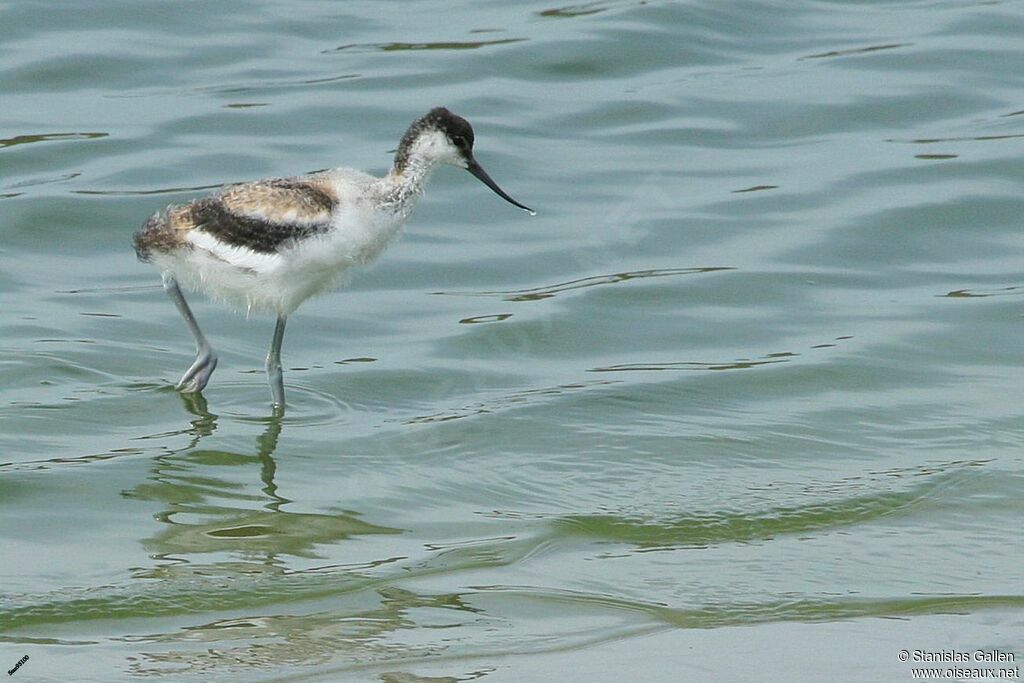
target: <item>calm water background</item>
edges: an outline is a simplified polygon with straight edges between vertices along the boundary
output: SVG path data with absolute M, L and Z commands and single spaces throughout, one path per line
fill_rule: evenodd
M 10 2 L 0 6 L 0 667 L 29 655 L 16 680 L 362 680 L 836 681 L 911 680 L 899 649 L 1023 652 L 1024 242 L 1024 2 L 597 2 L 575 5 L 463 2 Z M 273 322 L 192 300 L 222 360 L 203 400 L 185 401 L 171 387 L 192 358 L 192 343 L 149 266 L 135 262 L 129 236 L 152 211 L 231 182 L 346 165 L 381 173 L 409 121 L 441 103 L 475 123 L 478 159 L 511 194 L 540 211 L 533 219 L 502 202 L 462 170 L 441 169 L 400 241 L 347 289 L 306 304 L 290 323 L 284 356 L 290 409 L 283 421 L 271 419 L 262 364 Z

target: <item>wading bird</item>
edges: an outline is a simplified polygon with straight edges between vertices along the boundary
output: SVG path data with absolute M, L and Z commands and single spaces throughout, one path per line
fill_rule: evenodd
M 407 219 L 436 165 L 447 164 L 466 169 L 506 201 L 532 214 L 532 210 L 510 197 L 490 177 L 473 157 L 474 132 L 468 121 L 439 106 L 413 122 L 402 137 L 391 170 L 381 179 L 347 167 L 294 177 L 263 180 L 228 186 L 212 196 L 169 207 L 153 215 L 134 236 L 133 243 L 140 260 L 154 264 L 162 273 L 163 285 L 196 341 L 196 357 L 176 386 L 183 393 L 201 392 L 217 365 L 217 356 L 203 334 L 178 284 L 246 310 L 275 313 L 277 321 L 265 363 L 275 412 L 283 412 L 285 402 L 280 352 L 287 319 L 303 301 L 338 284 L 350 268 L 376 259 Z

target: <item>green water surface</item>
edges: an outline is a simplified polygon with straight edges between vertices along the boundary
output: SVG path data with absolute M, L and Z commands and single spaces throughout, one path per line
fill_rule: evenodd
M 913 674 L 898 652 L 999 650 L 1024 660 L 1024 345 L 1021 341 L 1024 249 L 1024 2 L 612 1 L 556 6 L 541 3 L 266 0 L 245 3 L 14 0 L 0 5 L 0 666 L 20 681 L 218 680 L 425 681 L 905 681 Z M 152 212 L 233 182 L 344 165 L 382 174 L 406 125 L 434 105 L 446 105 L 475 124 L 477 157 L 505 190 L 539 212 L 532 218 L 504 203 L 462 170 L 439 169 L 400 241 L 345 289 L 306 303 L 291 319 L 284 348 L 289 412 L 273 418 L 262 365 L 274 321 L 191 298 L 221 363 L 203 397 L 183 398 L 172 387 L 192 359 L 192 342 L 151 267 L 136 261 L 129 236 Z

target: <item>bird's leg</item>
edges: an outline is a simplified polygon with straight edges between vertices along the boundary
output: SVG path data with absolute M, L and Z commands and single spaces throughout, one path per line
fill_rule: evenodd
M 163 279 L 163 286 L 185 321 L 196 342 L 196 357 L 194 361 L 181 378 L 176 387 L 180 391 L 187 393 L 201 392 L 208 382 L 217 364 L 217 357 L 202 332 L 177 282 L 170 274 L 164 274 Z
M 282 343 L 287 319 L 285 315 L 279 315 L 276 324 L 269 351 L 266 360 L 266 369 L 271 392 L 273 406 L 275 413 L 283 413 L 285 404 L 283 378 L 280 356 Z

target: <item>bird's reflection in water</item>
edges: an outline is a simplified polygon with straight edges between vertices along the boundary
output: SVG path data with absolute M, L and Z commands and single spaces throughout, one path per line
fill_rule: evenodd
M 283 425 L 283 412 L 275 410 L 274 413 L 262 420 L 266 425 L 264 430 L 256 439 L 256 456 L 260 462 L 260 477 L 264 485 L 262 490 L 270 500 L 264 507 L 278 512 L 281 505 L 292 501 L 278 495 L 277 486 L 274 480 L 277 468 L 273 455 L 277 448 Z M 214 433 L 217 427 L 218 416 L 209 412 L 207 400 L 200 392 L 190 394 L 179 394 L 185 409 L 197 419 L 191 420 L 191 432 L 193 436 L 190 445 L 184 450 L 189 450 L 196 447 L 201 439 Z
M 192 393 L 190 394 L 178 394 L 185 408 L 189 413 L 197 418 L 191 421 L 191 432 L 194 438 L 188 448 L 194 447 L 200 439 L 213 433 L 216 429 L 217 416 L 209 412 L 207 401 L 201 393 Z
M 275 456 L 284 427 L 284 416 L 274 415 L 261 419 L 263 430 L 255 439 L 255 447 L 247 452 L 202 447 L 218 430 L 220 417 L 209 411 L 206 400 L 198 394 L 182 395 L 183 405 L 191 417 L 190 426 L 176 434 L 190 434 L 188 445 L 155 456 L 149 479 L 125 493 L 130 497 L 161 502 L 165 508 L 154 515 L 161 524 L 153 536 L 142 541 L 146 550 L 157 557 L 175 562 L 196 562 L 194 555 L 209 553 L 235 553 L 247 561 L 257 561 L 264 565 L 279 565 L 281 556 L 317 557 L 316 546 L 333 544 L 355 535 L 400 533 L 400 530 L 372 525 L 351 514 L 292 512 L 284 508 L 293 500 L 281 495 L 277 481 L 278 465 Z M 259 483 L 253 480 L 258 471 Z
M 393 659 L 404 661 L 413 653 L 423 657 L 443 655 L 449 647 L 444 638 L 412 646 L 399 633 L 429 627 L 428 633 L 471 625 L 483 618 L 480 609 L 459 593 L 418 591 L 395 585 L 420 572 L 430 574 L 459 560 L 460 548 L 444 550 L 437 564 L 412 562 L 383 538 L 373 543 L 374 536 L 401 534 L 403 530 L 370 524 L 354 514 L 336 511 L 337 500 L 324 505 L 310 499 L 309 489 L 284 476 L 278 487 L 278 464 L 287 472 L 289 458 L 275 455 L 280 444 L 287 454 L 281 417 L 264 418 L 252 451 L 228 450 L 222 447 L 240 423 L 210 413 L 200 394 L 182 398 L 191 419 L 188 427 L 171 435 L 176 439 L 188 434 L 188 445 L 155 456 L 149 478 L 126 494 L 157 503 L 156 530 L 141 542 L 154 561 L 132 573 L 150 609 L 179 618 L 132 639 L 140 651 L 128 665 L 138 675 L 231 674 L 303 666 Z M 293 512 L 280 489 L 293 489 L 304 512 Z M 475 546 L 463 562 L 479 563 Z M 216 439 L 218 448 L 204 447 Z

